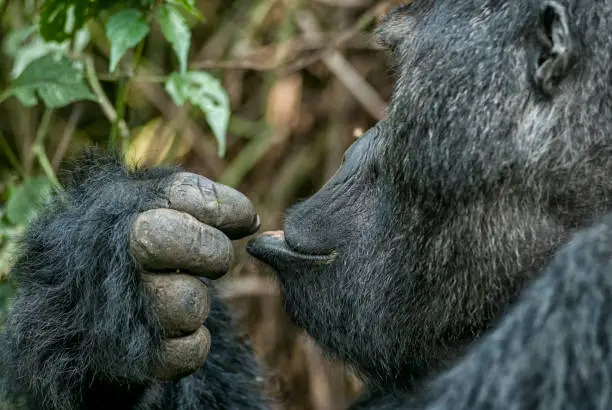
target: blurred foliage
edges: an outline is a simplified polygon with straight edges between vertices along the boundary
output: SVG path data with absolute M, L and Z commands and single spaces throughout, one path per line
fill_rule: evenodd
M 45 40 L 50 41 L 56 41 L 60 42 L 72 38 L 78 30 L 82 28 L 88 20 L 108 11 L 117 10 L 120 12 L 126 9 L 136 8 L 141 9 L 146 11 L 151 10 L 155 3 L 148 0 L 135 0 L 121 1 L 117 0 L 103 1 L 79 0 L 45 0 L 42 7 L 40 15 L 40 31 Z
M 91 37 L 85 24 L 91 19 L 100 17 L 101 25 L 106 27 L 106 35 L 110 45 L 109 72 L 115 72 L 120 60 L 128 51 L 142 44 L 149 33 L 151 21 L 157 20 L 166 39 L 170 43 L 180 62 L 180 72 L 172 73 L 168 78 L 166 87 L 170 95 L 179 106 L 190 100 L 204 112 L 219 143 L 219 154 L 223 156 L 225 149 L 225 136 L 230 114 L 227 94 L 219 82 L 207 72 L 187 72 L 187 62 L 191 41 L 191 30 L 183 13 L 200 18 L 198 10 L 188 0 L 157 2 L 138 0 L 125 2 L 80 0 L 68 1 L 45 0 L 39 14 L 22 14 L 24 26 L 12 28 L 3 38 L 2 51 L 13 60 L 8 85 L 0 95 L 0 103 L 15 96 L 24 107 L 36 107 L 41 101 L 46 109 L 32 148 L 45 175 L 33 178 L 25 174 L 9 184 L 5 191 L 6 202 L 2 209 L 2 235 L 0 245 L 0 274 L 8 271 L 10 251 L 15 248 L 15 231 L 20 232 L 28 222 L 44 204 L 43 198 L 49 194 L 51 187 L 62 189 L 44 149 L 44 140 L 47 135 L 52 110 L 85 100 L 97 102 L 118 128 L 123 119 L 126 94 L 120 95 L 113 107 L 101 86 L 96 70 L 90 62 L 92 57 L 87 46 Z M 1 136 L 4 155 L 10 160 L 15 171 L 22 168 L 5 137 Z M 129 67 L 131 71 L 137 70 L 139 60 L 135 59 Z M 129 142 L 129 134 L 124 130 L 125 143 Z M 109 139 L 112 145 L 115 133 L 111 132 Z M 13 13 L 19 13 L 19 8 L 13 8 Z
M 315 191 L 336 169 L 347 146 L 372 124 L 383 117 L 392 88 L 386 59 L 368 33 L 393 0 L 127 0 L 0 0 L 0 288 L 0 316 L 14 293 L 9 274 L 19 237 L 55 190 L 61 190 L 59 166 L 89 144 L 121 149 L 128 163 L 148 166 L 180 162 L 184 167 L 239 189 L 251 198 L 260 212 L 264 229 L 279 229 L 284 208 Z M 360 390 L 355 377 L 341 365 L 325 359 L 317 347 L 284 315 L 274 275 L 246 257 L 241 241 L 236 246 L 236 266 L 218 287 L 230 304 L 268 372 L 268 388 L 277 409 L 340 409 Z

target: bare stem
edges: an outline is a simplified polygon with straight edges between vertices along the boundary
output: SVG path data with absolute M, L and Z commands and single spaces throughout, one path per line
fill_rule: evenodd
M 43 171 L 49 180 L 52 182 L 56 189 L 61 189 L 61 185 L 51 165 L 44 148 L 44 140 L 47 135 L 53 112 L 53 108 L 45 108 L 45 110 L 37 131 L 34 143 L 32 149 Z
M 117 123 L 117 127 L 121 137 L 127 139 L 129 136 L 130 132 L 128 127 L 124 120 L 118 121 L 118 115 L 105 93 L 97 77 L 94 62 L 91 56 L 85 57 L 86 71 L 86 75 L 89 83 L 94 93 L 103 112 L 109 121 L 114 124 Z
M 10 147 L 4 135 L 0 132 L 0 148 L 9 161 L 12 167 L 23 177 L 24 175 L 24 170 L 17 158 Z

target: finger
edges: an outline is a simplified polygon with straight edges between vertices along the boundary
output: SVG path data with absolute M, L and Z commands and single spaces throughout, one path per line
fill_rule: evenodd
M 166 341 L 159 366 L 154 371 L 154 377 L 160 380 L 176 380 L 191 374 L 198 370 L 202 366 L 205 361 L 210 349 L 211 339 L 209 331 L 202 325 L 197 331 L 187 336 L 178 338 L 170 339 Z
M 153 297 L 160 323 L 167 337 L 176 337 L 194 332 L 202 326 L 210 311 L 210 292 L 207 286 L 200 280 L 192 276 L 177 274 L 143 274 L 143 282 Z
M 237 239 L 255 233 L 259 228 L 259 218 L 251 201 L 244 195 L 236 190 L 221 184 L 216 183 L 204 177 L 192 173 L 182 172 L 173 175 L 166 192 L 169 208 L 188 213 L 204 223 L 215 227 L 222 231 L 232 239 Z
M 231 242 L 221 231 L 200 222 L 190 215 L 170 209 L 154 209 L 138 215 L 132 227 L 130 242 L 131 251 L 137 262 L 146 270 L 163 271 L 179 269 L 188 273 L 213 279 L 220 277 L 230 269 L 233 258 L 233 250 Z

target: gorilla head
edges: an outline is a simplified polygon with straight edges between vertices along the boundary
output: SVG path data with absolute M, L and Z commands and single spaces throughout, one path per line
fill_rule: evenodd
M 293 319 L 330 352 L 343 359 L 374 382 L 384 386 L 406 386 L 444 367 L 498 318 L 530 277 L 534 276 L 568 235 L 611 208 L 612 68 L 612 2 L 575 0 L 417 0 L 392 12 L 380 27 L 380 37 L 394 55 L 397 80 L 387 119 L 375 126 L 350 147 L 338 172 L 317 194 L 287 211 L 283 236 L 261 235 L 249 244 L 249 252 L 278 271 L 287 310 Z

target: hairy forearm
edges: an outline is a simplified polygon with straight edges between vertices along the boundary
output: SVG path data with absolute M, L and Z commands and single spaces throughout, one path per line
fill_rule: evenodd
M 118 161 L 111 157 L 92 155 L 76 169 L 74 182 L 62 196 L 53 200 L 44 214 L 30 225 L 23 239 L 21 253 L 11 274 L 20 289 L 7 321 L 4 333 L 5 368 L 17 387 L 17 392 L 31 397 L 49 408 L 67 409 L 80 408 L 89 392 L 83 387 L 111 381 L 119 386 L 135 386 L 148 384 L 147 370 L 154 365 L 161 340 L 152 303 L 142 288 L 136 266 L 127 250 L 130 225 L 137 213 L 154 205 L 156 184 L 130 184 L 130 180 L 141 177 L 129 175 Z
M 65 192 L 51 202 L 39 218 L 31 223 L 22 241 L 21 252 L 11 273 L 20 290 L 0 336 L 0 396 L 11 409 L 45 410 L 112 409 L 171 410 L 202 406 L 208 409 L 264 409 L 265 405 L 256 363 L 251 351 L 234 333 L 229 313 L 217 296 L 212 295 L 212 309 L 205 323 L 211 334 L 212 343 L 207 362 L 198 370 L 199 361 L 189 365 L 196 372 L 176 380 L 163 382 L 156 379 L 167 367 L 168 338 L 159 309 L 172 305 L 174 315 L 189 314 L 195 310 L 181 304 L 198 302 L 192 298 L 200 295 L 198 288 L 184 289 L 179 275 L 172 281 L 178 283 L 171 300 L 161 298 L 143 277 L 156 278 L 155 272 L 146 273 L 131 252 L 130 239 L 136 217 L 146 211 L 164 208 L 174 199 L 168 196 L 168 189 L 180 183 L 180 194 L 184 195 L 194 182 L 201 183 L 200 177 L 180 174 L 173 168 L 128 171 L 117 157 L 93 151 L 77 162 Z M 151 224 L 168 229 L 171 237 L 182 236 L 175 226 L 162 219 L 151 219 Z M 203 350 L 207 342 L 185 336 L 194 348 Z M 197 185 L 194 192 L 199 195 L 205 187 Z M 195 196 L 194 203 L 206 199 Z M 187 312 L 174 311 L 183 306 Z

